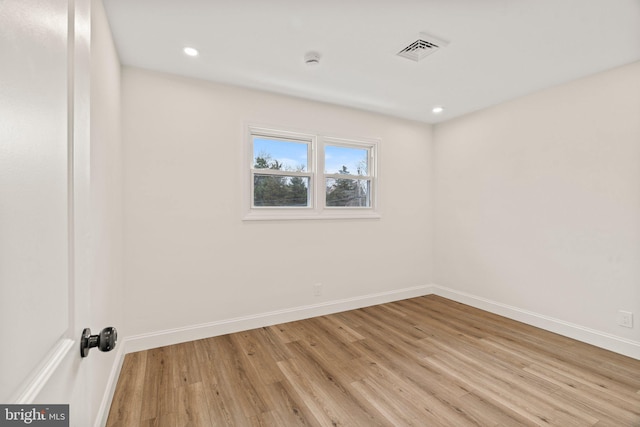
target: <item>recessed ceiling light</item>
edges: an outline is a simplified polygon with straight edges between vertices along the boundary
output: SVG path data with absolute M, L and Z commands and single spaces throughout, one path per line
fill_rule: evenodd
M 432 108 L 432 112 L 435 114 L 439 114 L 443 112 L 444 110 L 445 109 L 441 106 L 436 106 Z
M 183 50 L 183 51 L 186 55 L 191 56 L 193 57 L 198 56 L 199 53 L 197 49 L 190 47 L 185 47 Z

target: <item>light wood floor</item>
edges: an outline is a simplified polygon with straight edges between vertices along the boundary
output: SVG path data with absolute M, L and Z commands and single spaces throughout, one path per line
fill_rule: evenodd
M 130 354 L 126 356 L 107 423 L 108 427 L 141 426 L 147 427 L 214 426 L 515 426 L 640 426 L 640 361 L 622 356 L 435 296 L 428 296 Z

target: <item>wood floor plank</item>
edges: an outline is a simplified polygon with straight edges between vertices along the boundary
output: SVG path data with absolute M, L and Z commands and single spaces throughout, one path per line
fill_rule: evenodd
M 286 360 L 292 357 L 284 345 L 280 345 L 281 342 L 278 337 L 273 328 L 269 327 L 265 327 L 254 330 L 257 340 L 261 343 L 264 350 L 268 352 L 268 357 L 275 362 Z
M 361 340 L 366 338 L 360 334 L 356 331 L 349 325 L 343 321 L 342 321 L 336 316 L 324 316 L 325 320 L 330 323 L 334 325 L 335 329 L 335 333 L 344 340 L 350 343 Z
M 480 425 L 488 427 L 491 426 L 518 426 L 525 427 L 538 426 L 539 424 L 519 415 L 518 413 L 507 410 L 498 403 L 478 396 L 474 393 L 469 393 L 459 398 L 459 405 L 465 408 L 466 411 L 471 414 L 479 421 Z
M 333 426 L 344 425 L 345 420 L 349 418 L 347 414 L 343 412 L 341 406 L 331 404 L 332 400 L 330 392 L 322 387 L 317 387 L 313 379 L 309 379 L 304 371 L 296 363 L 295 359 L 278 362 L 279 365 L 287 381 L 301 398 L 305 401 L 306 406 L 313 415 L 313 419 L 321 425 L 326 426 L 331 425 Z
M 439 425 L 446 419 L 453 424 L 462 426 L 467 425 L 477 425 L 469 415 L 457 406 L 449 404 L 461 395 L 467 394 L 466 390 L 460 394 L 459 389 L 446 387 L 446 390 L 441 388 L 439 394 L 428 390 L 435 390 L 438 386 L 432 382 L 433 376 L 422 375 L 416 371 L 412 373 L 402 370 L 392 370 L 383 363 L 372 367 L 370 375 L 359 382 L 360 385 L 376 392 L 371 397 L 376 404 L 388 408 L 398 417 L 419 420 L 424 424 Z M 420 377 L 428 378 L 430 384 L 426 385 Z M 402 408 L 402 413 L 396 413 L 397 408 Z M 395 399 L 388 399 L 391 394 Z
M 182 385 L 177 388 L 176 398 L 177 400 L 177 409 L 175 413 L 175 427 L 208 427 L 212 425 L 209 413 L 207 409 L 207 399 L 203 383 L 199 382 Z
M 624 401 L 620 400 L 620 395 L 610 393 L 606 390 L 598 390 L 583 383 L 574 381 L 570 378 L 552 370 L 533 365 L 525 370 L 533 373 L 543 379 L 560 386 L 562 390 L 554 393 L 551 397 L 558 402 L 563 402 L 565 406 L 571 406 L 575 407 L 586 416 L 591 418 L 592 424 L 596 424 L 601 419 L 606 419 L 611 421 L 615 421 L 620 425 L 632 425 L 633 419 L 637 420 L 640 415 L 640 406 L 637 402 Z
M 322 402 L 325 408 L 332 406 L 334 414 L 331 421 L 338 425 L 368 425 L 372 426 L 381 425 L 389 425 L 377 420 L 369 412 L 372 408 L 368 405 L 364 405 L 354 396 L 352 388 L 340 373 L 340 369 L 335 366 L 321 355 L 310 351 L 300 343 L 296 342 L 288 344 L 296 358 L 289 360 L 289 368 L 293 367 L 298 374 L 297 379 L 305 377 L 305 384 L 314 389 L 314 395 Z
M 222 383 L 216 383 L 207 385 L 204 392 L 207 400 L 207 407 L 201 410 L 208 410 L 212 425 L 219 426 L 237 426 L 244 425 L 244 421 L 245 417 L 242 405 L 235 396 L 236 393 L 225 386 L 221 386 Z
M 226 357 L 218 361 L 220 368 L 219 374 L 222 380 L 218 385 L 225 385 L 240 389 L 242 393 L 237 393 L 231 388 L 225 393 L 230 395 L 232 400 L 237 402 L 238 407 L 242 409 L 245 417 L 250 417 L 268 411 L 268 407 L 265 403 L 264 399 L 257 388 L 260 384 L 254 381 L 252 374 L 252 369 L 248 360 L 247 360 L 234 335 L 226 335 L 215 341 L 216 345 L 220 346 Z
M 476 393 L 483 393 L 477 389 L 481 387 L 486 391 L 496 392 L 509 387 L 510 395 L 514 400 L 520 397 L 526 397 L 526 404 L 538 407 L 537 412 L 554 415 L 541 418 L 565 425 L 593 425 L 597 420 L 571 405 L 558 405 L 558 399 L 553 395 L 559 390 L 560 386 L 516 366 L 511 366 L 498 359 L 492 360 L 480 355 L 480 353 L 450 346 L 446 353 L 454 356 L 458 362 L 457 367 L 469 367 L 465 375 L 470 378 L 475 378 Z M 492 385 L 497 382 L 502 382 L 502 384 Z M 437 345 L 446 346 L 448 345 L 440 343 Z
M 148 352 L 138 352 L 129 354 L 125 357 L 108 417 L 107 427 L 129 427 L 136 426 L 140 423 L 142 407 L 145 397 L 143 393 L 145 376 L 146 364 Z
M 437 356 L 433 356 L 428 358 L 430 363 L 452 377 L 464 383 L 478 395 L 487 401 L 491 401 L 503 407 L 505 412 L 510 413 L 512 412 L 524 418 L 537 425 L 548 425 L 552 424 L 550 418 L 553 408 L 545 408 L 518 393 L 511 384 L 501 381 L 497 383 L 486 376 L 478 375 L 472 368 L 468 367 L 463 368 L 461 364 L 442 359 Z M 488 382 L 488 387 L 484 388 L 481 385 Z
M 431 295 L 360 309 L 129 354 L 125 358 L 106 427 L 249 426 L 454 426 L 510 427 L 517 426 L 591 426 L 640 427 L 640 361 L 617 354 L 436 296 Z
M 269 356 L 269 352 L 257 338 L 258 334 L 254 331 L 245 332 L 234 334 L 232 338 L 237 346 L 242 352 L 246 361 L 247 375 L 251 378 L 251 382 L 254 386 L 271 384 L 282 380 L 283 376 L 274 359 Z
M 618 398 L 629 401 L 633 406 L 637 402 L 636 392 L 640 385 L 630 385 L 634 376 L 640 376 L 640 372 L 629 372 L 627 376 L 611 376 L 608 364 L 593 362 L 593 365 L 586 365 L 581 361 L 577 361 L 573 356 L 568 359 L 544 357 L 540 354 L 526 352 L 515 343 L 506 343 L 493 338 L 484 342 L 489 345 L 498 348 L 501 354 L 510 354 L 516 356 L 525 361 L 528 369 L 534 366 L 541 366 L 544 371 L 550 373 L 554 372 L 567 378 L 566 384 L 575 389 L 577 384 L 582 384 L 599 392 L 605 392 L 609 394 L 615 394 Z
M 146 398 L 142 402 L 140 420 L 154 420 L 159 414 L 158 407 L 161 401 L 159 393 L 163 393 L 162 383 L 162 379 L 165 368 L 164 348 L 159 348 L 147 352 L 146 365 L 144 376 L 143 394 Z
M 295 391 L 295 387 L 286 379 L 281 382 L 268 385 L 269 393 L 267 397 L 273 410 L 271 411 L 278 416 L 282 423 L 276 425 L 289 426 L 321 426 L 304 399 Z
M 308 347 L 309 351 L 316 353 L 324 360 L 330 361 L 338 363 L 350 360 L 362 356 L 359 352 L 354 351 L 349 342 L 341 340 L 342 336 L 334 333 L 335 328 L 330 324 L 321 318 L 314 318 L 308 319 L 300 329 L 303 333 L 304 337 L 295 343 L 305 343 Z

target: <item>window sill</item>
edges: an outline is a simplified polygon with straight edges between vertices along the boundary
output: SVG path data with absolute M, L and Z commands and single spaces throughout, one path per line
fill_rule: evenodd
M 381 214 L 368 209 L 364 210 L 346 210 L 334 211 L 333 208 L 319 212 L 313 211 L 305 212 L 269 211 L 253 211 L 246 213 L 242 219 L 244 221 L 273 221 L 308 220 L 326 220 L 357 219 L 381 219 Z

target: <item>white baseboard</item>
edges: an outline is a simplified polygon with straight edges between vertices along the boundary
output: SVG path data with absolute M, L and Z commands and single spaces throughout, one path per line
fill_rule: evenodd
M 640 360 L 640 342 L 627 339 L 529 311 L 449 288 L 436 285 L 423 285 L 409 288 L 304 306 L 285 309 L 184 327 L 131 336 L 124 339 L 122 352 L 128 353 L 231 333 L 344 311 L 425 295 L 434 294 L 543 329 L 628 356 Z
M 630 340 L 560 320 L 480 297 L 433 284 L 432 289 L 433 294 L 499 315 L 515 320 L 549 331 L 583 342 L 640 360 L 640 342 Z
M 431 294 L 433 289 L 430 285 L 424 285 L 385 292 L 326 302 L 318 304 L 290 308 L 201 324 L 127 337 L 125 341 L 126 353 L 139 351 L 195 340 L 283 323 L 355 309 L 389 302 Z
M 95 419 L 95 427 L 104 427 L 107 423 L 109 412 L 116 388 L 121 369 L 124 361 L 125 354 L 125 340 L 121 340 L 115 348 L 116 352 L 114 362 L 108 378 L 103 397 Z

